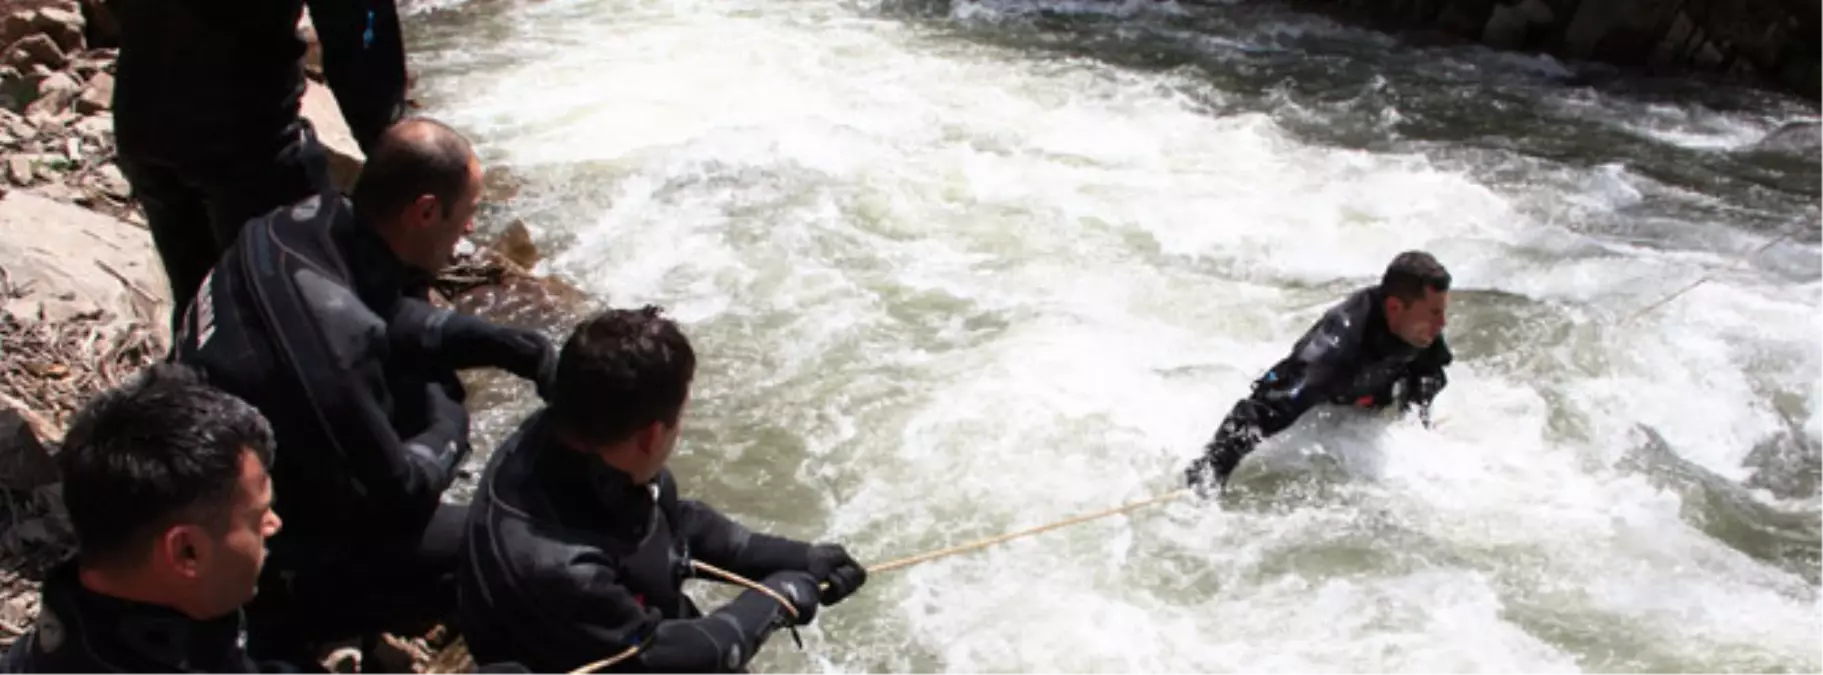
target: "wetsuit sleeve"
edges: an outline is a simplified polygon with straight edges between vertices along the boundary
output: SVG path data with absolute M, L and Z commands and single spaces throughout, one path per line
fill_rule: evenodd
M 703 503 L 693 500 L 680 500 L 678 506 L 683 525 L 682 530 L 690 545 L 693 557 L 751 579 L 758 579 L 780 570 L 810 570 L 810 543 L 754 532 Z
M 1186 472 L 1191 485 L 1200 485 L 1205 470 L 1213 473 L 1218 482 L 1224 482 L 1243 457 L 1252 452 L 1259 442 L 1288 428 L 1316 404 L 1326 400 L 1344 383 L 1342 379 L 1359 348 L 1364 317 L 1350 317 L 1343 306 L 1328 313 L 1306 333 L 1290 356 L 1277 364 L 1254 383 L 1252 394 L 1234 405 L 1205 449 L 1205 455 Z
M 547 392 L 555 375 L 556 350 L 549 340 L 535 331 L 500 326 L 469 314 L 436 307 L 419 298 L 405 297 L 400 300 L 392 318 L 388 322 L 388 337 L 395 362 L 408 364 L 432 372 L 484 367 L 500 368 L 536 384 L 541 395 Z
M 542 665 L 570 669 L 622 653 L 630 647 L 640 647 L 634 658 L 644 671 L 716 673 L 741 671 L 770 634 L 788 621 L 778 601 L 750 589 L 728 604 L 701 618 L 665 620 L 657 609 L 643 606 L 620 582 L 614 568 L 602 561 L 577 561 L 538 583 L 536 593 L 545 607 L 564 612 L 563 635 L 549 635 L 542 645 L 559 653 L 550 655 Z
M 406 63 L 400 24 L 394 0 L 306 0 L 322 52 L 324 76 L 355 139 L 363 152 L 371 154 L 381 132 L 403 114 L 406 79 Z
M 1405 377 L 1405 395 L 1401 403 L 1401 410 L 1407 410 L 1414 405 L 1427 410 L 1433 399 L 1449 384 L 1446 369 L 1453 361 L 1453 353 L 1448 346 L 1443 336 L 1439 335 L 1430 347 L 1417 359 L 1411 365 Z

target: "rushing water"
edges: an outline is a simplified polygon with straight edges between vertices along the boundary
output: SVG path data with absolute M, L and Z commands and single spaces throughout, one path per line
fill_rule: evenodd
M 1458 360 L 1430 431 L 1411 420 L 1317 414 L 1256 452 L 1218 503 L 1179 502 L 876 576 L 860 596 L 823 612 L 801 653 L 781 634 L 753 664 L 758 671 L 1823 670 L 1818 564 L 1819 323 L 1818 158 L 1749 151 L 1766 132 L 1816 112 L 1767 94 L 1675 81 L 1649 82 L 1544 58 L 1460 47 L 1424 47 L 1260 4 L 992 2 L 920 7 L 801 1 L 488 0 L 419 16 L 411 34 L 421 99 L 527 185 L 493 222 L 523 217 L 551 257 L 545 266 L 614 305 L 661 303 L 686 325 L 702 360 L 677 469 L 687 491 L 764 530 L 844 542 L 864 561 L 884 561 L 1170 491 L 1232 401 L 1329 305 L 1408 247 L 1433 250 L 1458 279 L 1449 332 Z M 495 442 L 531 405 L 520 397 L 479 417 L 481 443 Z M 1708 274 L 1714 279 L 1641 316 L 1631 315 Z

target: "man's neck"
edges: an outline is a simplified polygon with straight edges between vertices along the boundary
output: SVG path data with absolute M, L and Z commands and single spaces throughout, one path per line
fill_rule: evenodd
M 558 442 L 567 451 L 574 452 L 581 455 L 594 457 L 607 466 L 621 472 L 634 479 L 636 483 L 642 483 L 650 481 L 640 481 L 636 472 L 625 459 L 631 449 L 624 443 L 618 444 L 604 448 L 592 448 L 571 438 L 568 434 L 558 433 Z
M 168 585 L 149 578 L 143 571 L 83 566 L 78 569 L 78 581 L 86 590 L 101 595 L 142 604 L 167 607 L 200 621 L 204 619 L 195 615 L 170 596 Z

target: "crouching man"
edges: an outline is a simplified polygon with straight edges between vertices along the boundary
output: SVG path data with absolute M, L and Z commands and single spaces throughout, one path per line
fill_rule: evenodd
M 838 603 L 865 583 L 865 570 L 838 545 L 806 543 L 753 532 L 698 501 L 679 499 L 677 482 L 665 467 L 676 443 L 695 368 L 693 348 L 676 325 L 651 308 L 602 312 L 576 328 L 560 351 L 550 404 L 533 414 L 493 455 L 473 500 L 460 576 L 459 627 L 478 662 L 513 661 L 539 672 L 563 672 L 635 649 L 633 655 L 614 665 L 617 671 L 731 672 L 741 670 L 777 628 L 810 623 L 819 606 Z M 692 557 L 757 581 L 791 602 L 789 609 L 771 596 L 751 589 L 705 617 L 681 589 L 692 572 Z
M 41 607 L 36 626 L 12 646 L 4 661 L 5 672 L 257 672 L 246 652 L 241 606 L 253 597 L 265 554 L 265 540 L 280 529 L 267 468 L 273 460 L 274 440 L 266 420 L 252 405 L 203 383 L 199 375 L 183 366 L 155 365 L 121 388 L 99 394 L 74 417 L 58 456 L 63 495 L 78 544 L 78 553 L 49 572 L 41 588 Z M 293 670 L 269 663 L 266 670 Z

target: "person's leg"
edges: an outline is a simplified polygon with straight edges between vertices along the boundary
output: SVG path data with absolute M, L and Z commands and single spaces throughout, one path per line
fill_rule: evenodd
M 172 303 L 170 320 L 172 333 L 176 333 L 193 295 L 219 258 L 220 252 L 211 231 L 208 212 L 202 193 L 186 181 L 177 169 L 161 162 L 122 154 L 117 159 L 117 163 L 145 217 L 158 255 L 167 277 Z

